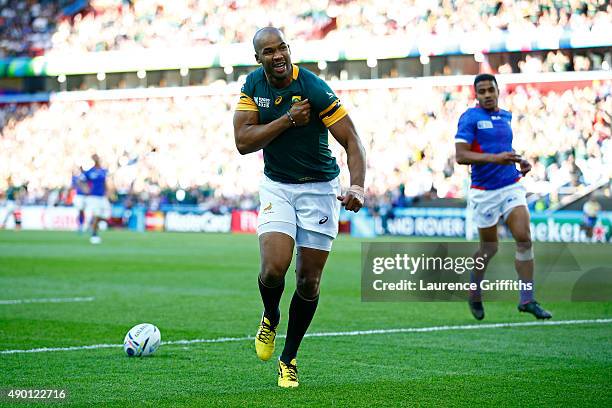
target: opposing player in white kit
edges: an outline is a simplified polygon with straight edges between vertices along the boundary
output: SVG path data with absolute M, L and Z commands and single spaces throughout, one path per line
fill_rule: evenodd
M 498 107 L 499 92 L 496 78 L 489 74 L 481 74 L 475 78 L 474 87 L 479 105 L 466 111 L 459 120 L 458 129 L 455 139 L 456 159 L 459 164 L 471 165 L 471 176 L 472 182 L 467 204 L 471 207 L 480 237 L 480 248 L 476 256 L 485 258 L 488 263 L 498 250 L 498 238 L 497 225 L 500 218 L 504 219 L 516 242 L 515 267 L 520 280 L 532 288 L 520 289 L 519 311 L 533 314 L 537 319 L 548 319 L 553 316 L 541 307 L 534 297 L 533 285 L 534 265 L 534 257 L 530 232 L 530 216 L 527 206 L 525 189 L 519 182 L 520 178 L 530 171 L 532 165 L 512 150 L 512 142 L 511 113 Z M 469 307 L 474 317 L 481 321 L 484 317 L 481 289 L 470 292 Z M 470 280 L 480 286 L 486 270 L 486 266 L 482 269 L 474 269 Z M 520 167 L 520 172 L 516 167 L 517 163 Z
M 334 239 L 337 235 L 340 205 L 357 213 L 364 203 L 365 153 L 352 121 L 337 97 L 325 82 L 312 73 L 291 63 L 289 46 L 278 29 L 269 27 L 259 30 L 254 37 L 255 60 L 263 66 L 249 74 L 243 87 L 234 118 L 234 130 L 236 145 L 242 155 L 263 149 L 265 177 L 260 186 L 260 207 L 258 227 L 261 261 L 259 287 L 264 306 L 264 310 L 255 341 L 257 355 L 263 361 L 270 359 L 274 350 L 276 330 L 280 320 L 279 303 L 283 292 L 285 275 L 292 261 L 294 246 L 297 247 L 296 268 L 296 290 L 291 301 L 285 345 L 278 362 L 278 385 L 282 387 L 298 387 L 296 358 L 299 345 L 314 315 L 318 303 L 320 279 Z M 345 195 L 340 195 L 339 168 L 328 146 L 328 128 L 334 138 L 346 149 L 351 181 L 351 186 Z

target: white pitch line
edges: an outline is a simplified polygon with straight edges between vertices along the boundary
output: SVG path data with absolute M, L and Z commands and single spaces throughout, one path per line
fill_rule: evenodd
M 348 336 L 353 336 L 379 334 L 412 333 L 432 332 L 441 331 L 464 330 L 491 329 L 500 328 L 526 327 L 535 326 L 555 326 L 566 325 L 589 324 L 599 324 L 612 323 L 612 319 L 606 319 L 579 320 L 551 321 L 536 321 L 528 322 L 506 323 L 481 324 L 446 326 L 440 326 L 416 328 L 379 329 L 371 330 L 336 332 L 312 333 L 306 335 L 306 337 L 325 337 Z
M 442 326 L 407 328 L 365 330 L 336 332 L 307 333 L 305 337 L 327 337 L 356 336 L 382 334 L 413 333 L 418 333 L 444 331 L 463 330 L 493 329 L 500 328 L 530 327 L 537 326 L 554 326 L 588 324 L 601 324 L 612 323 L 612 318 L 601 318 L 603 319 L 580 320 L 540 321 L 509 323 L 478 324 L 468 325 Z M 61 351 L 71 351 L 122 347 L 122 344 L 98 344 L 94 345 L 63 347 L 48 347 L 18 350 L 0 350 L 0 354 L 12 354 L 35 353 Z M 162 345 L 185 345 L 201 343 L 220 343 L 235 342 L 253 340 L 254 336 L 246 336 L 244 337 L 227 337 L 211 339 L 199 339 L 170 341 L 162 342 Z M 285 335 L 278 335 L 277 338 L 285 338 Z
M 96 299 L 93 297 L 72 297 L 70 298 L 42 298 L 26 299 L 4 300 L 0 300 L 0 305 L 28 304 L 31 303 L 60 303 L 83 302 L 90 302 Z

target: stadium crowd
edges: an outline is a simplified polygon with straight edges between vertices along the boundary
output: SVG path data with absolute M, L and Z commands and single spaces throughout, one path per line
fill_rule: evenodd
M 609 70 L 612 65 L 612 50 L 609 50 L 601 55 L 596 55 L 592 53 L 588 53 L 585 55 L 571 55 L 568 51 L 557 50 L 548 52 L 526 53 L 522 54 L 522 58 L 517 63 L 518 70 L 513 69 L 510 63 L 506 62 L 497 67 L 497 72 L 502 74 L 521 73 L 531 74 L 545 72 L 589 71 L 595 69 Z
M 0 109 L 0 150 L 6 159 L 0 162 L 0 190 L 7 187 L 5 180 L 11 175 L 15 183 L 29 185 L 25 202 L 67 203 L 71 176 L 80 166 L 88 168 L 90 154 L 97 152 L 110 172 L 115 198 L 143 202 L 154 207 L 164 203 L 181 202 L 210 206 L 222 204 L 252 207 L 257 205 L 256 193 L 262 173 L 262 153 L 239 156 L 234 144 L 231 118 L 237 95 L 207 96 L 101 101 L 58 101 L 47 104 L 8 104 Z M 450 198 L 464 198 L 469 178 L 466 167 L 454 163 L 454 138 L 458 116 L 474 102 L 471 87 L 427 87 L 341 91 L 339 95 L 354 121 L 368 153 L 368 174 L 367 185 L 371 203 L 385 203 L 403 206 L 420 197 L 431 196 Z M 501 106 L 512 111 L 516 150 L 533 162 L 533 170 L 526 179 L 527 189 L 533 192 L 554 192 L 562 186 L 588 185 L 612 176 L 612 134 L 612 85 L 610 81 L 558 93 L 542 93 L 532 86 L 519 86 L 510 92 L 502 89 Z M 335 141 L 329 142 L 343 169 L 343 185 L 348 185 L 345 156 Z
M 472 38 L 491 38 L 503 32 L 522 38 L 546 38 L 566 30 L 601 33 L 605 37 L 612 29 L 612 6 L 608 0 L 537 0 L 533 1 L 491 0 L 419 0 L 397 1 L 355 0 L 319 0 L 303 2 L 286 0 L 195 0 L 181 1 L 143 0 L 38 1 L 28 0 L 0 0 L 0 56 L 37 55 L 51 50 L 73 52 L 115 50 L 131 50 L 137 48 L 165 48 L 188 47 L 210 44 L 225 44 L 248 41 L 257 28 L 271 24 L 283 29 L 288 38 L 309 40 L 322 38 L 343 40 L 384 36 L 407 35 L 411 38 L 422 38 L 434 34 L 441 37 L 456 38 L 472 32 Z M 81 3 L 83 7 L 69 7 Z

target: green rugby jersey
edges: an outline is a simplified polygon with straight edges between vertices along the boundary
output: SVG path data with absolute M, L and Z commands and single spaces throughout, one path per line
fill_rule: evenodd
M 6 192 L 6 196 L 7 200 L 14 201 L 18 199 L 19 198 L 22 191 L 25 190 L 25 187 L 21 185 L 17 185 L 19 186 L 9 186 Z
M 340 170 L 328 146 L 328 128 L 348 114 L 339 99 L 326 83 L 310 71 L 293 65 L 292 82 L 288 87 L 281 89 L 275 88 L 269 84 L 261 67 L 249 74 L 242 88 L 240 97 L 236 110 L 259 112 L 259 124 L 267 124 L 286 114 L 293 102 L 308 99 L 311 106 L 311 119 L 308 125 L 290 128 L 278 136 L 263 149 L 264 161 L 264 174 L 274 181 L 286 183 L 300 183 L 332 180 L 338 176 Z

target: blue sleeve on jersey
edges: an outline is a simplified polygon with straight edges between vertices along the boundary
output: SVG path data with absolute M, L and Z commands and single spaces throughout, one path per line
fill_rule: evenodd
M 457 132 L 455 136 L 455 142 L 464 142 L 470 144 L 474 141 L 476 129 L 475 123 L 472 118 L 468 110 L 461 115 L 458 123 L 458 127 Z

